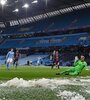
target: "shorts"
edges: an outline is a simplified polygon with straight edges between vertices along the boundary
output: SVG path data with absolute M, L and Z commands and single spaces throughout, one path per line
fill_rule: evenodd
M 18 60 L 18 58 L 14 59 L 14 62 L 17 62 Z
M 59 64 L 59 61 L 55 61 L 57 60 L 53 61 L 53 64 Z
M 8 62 L 12 63 L 13 61 L 13 59 L 12 58 L 8 58 L 7 60 L 7 64 Z

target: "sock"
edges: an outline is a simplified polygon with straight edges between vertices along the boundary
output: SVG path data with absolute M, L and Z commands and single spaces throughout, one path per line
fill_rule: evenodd
M 9 71 L 9 63 L 7 63 L 7 68 Z
M 10 69 L 11 64 L 9 62 L 8 67 L 9 71 Z

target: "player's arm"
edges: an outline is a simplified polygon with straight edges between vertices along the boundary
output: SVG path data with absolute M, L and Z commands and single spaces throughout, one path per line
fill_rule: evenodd
M 50 60 L 52 60 L 52 55 L 50 55 Z
M 20 53 L 18 53 L 18 59 L 20 57 Z
M 13 52 L 13 59 L 12 57 L 13 61 L 15 57 Z
M 85 61 L 85 67 L 87 67 L 87 63 Z
M 78 66 L 78 61 L 74 61 L 73 66 L 74 68 L 77 64 Z
M 86 70 L 90 70 L 89 69 L 87 66 L 89 65 L 85 62 L 85 63 Z
M 9 56 L 9 51 L 6 56 L 6 60 Z

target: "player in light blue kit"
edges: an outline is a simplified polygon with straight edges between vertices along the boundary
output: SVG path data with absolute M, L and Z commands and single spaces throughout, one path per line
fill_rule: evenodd
M 10 67 L 13 62 L 14 58 L 14 53 L 12 48 L 7 54 L 6 57 L 7 65 L 7 69 L 10 70 Z

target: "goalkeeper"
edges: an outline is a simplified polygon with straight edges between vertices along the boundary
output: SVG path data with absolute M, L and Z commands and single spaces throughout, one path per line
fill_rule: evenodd
M 85 62 L 85 58 L 82 54 L 79 61 L 78 59 L 78 61 L 73 68 L 71 68 L 67 70 L 63 71 L 60 73 L 56 73 L 56 75 L 64 74 L 65 73 L 67 75 L 76 76 L 74 75 L 79 75 L 83 69 L 83 68 L 87 66 L 87 63 Z

